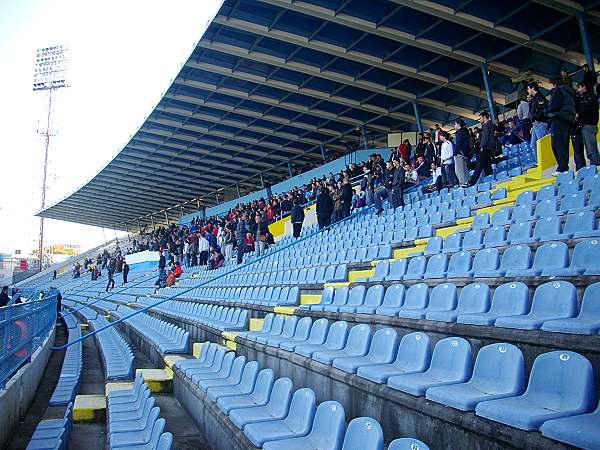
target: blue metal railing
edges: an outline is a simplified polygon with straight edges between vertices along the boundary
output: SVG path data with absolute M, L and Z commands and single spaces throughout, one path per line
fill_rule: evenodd
M 21 367 L 42 344 L 53 328 L 56 320 L 56 298 L 59 291 L 54 291 L 42 300 L 31 301 L 0 308 L 0 389 L 4 388 L 7 380 Z

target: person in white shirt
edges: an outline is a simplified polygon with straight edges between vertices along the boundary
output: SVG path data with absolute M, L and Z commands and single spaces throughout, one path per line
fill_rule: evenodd
M 442 165 L 442 169 L 443 179 L 446 186 L 454 186 L 458 184 L 458 181 L 456 177 L 455 172 L 454 152 L 453 145 L 447 133 L 441 131 L 440 138 L 442 143 L 441 150 L 441 155 L 440 157 Z
M 207 266 L 209 253 L 210 245 L 208 241 L 204 236 L 200 236 L 198 241 L 199 263 L 200 266 L 205 266 L 206 264 Z

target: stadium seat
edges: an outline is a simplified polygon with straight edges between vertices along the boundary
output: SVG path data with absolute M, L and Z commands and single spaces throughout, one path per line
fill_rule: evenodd
M 295 331 L 298 321 L 298 316 L 285 316 L 283 326 L 280 332 L 272 332 L 266 335 L 257 337 L 256 342 L 267 345 L 271 345 L 278 346 L 279 341 L 290 339 L 293 335 Z
M 495 226 L 486 230 L 483 242 L 483 247 L 498 247 L 506 245 L 507 242 L 506 233 L 504 226 Z
M 537 276 L 552 276 L 556 273 L 557 269 L 562 269 L 567 267 L 569 262 L 568 246 L 563 242 L 549 242 L 537 248 L 534 258 L 533 265 L 530 269 L 515 269 L 507 270 L 505 274 L 508 277 Z
M 511 224 L 507 236 L 507 243 L 512 245 L 517 244 L 523 244 L 535 242 L 532 233 L 532 222 L 528 221 L 526 222 L 520 222 Z
M 359 367 L 357 371 L 357 375 L 370 380 L 376 383 L 386 383 L 389 377 L 403 374 L 421 372 L 425 371 L 429 367 L 431 356 L 431 348 L 430 339 L 427 334 L 420 332 L 415 332 L 404 335 L 400 341 L 395 359 L 392 363 L 380 364 Z
M 396 375 L 389 378 L 387 383 L 389 387 L 417 396 L 423 396 L 428 388 L 464 382 L 471 374 L 472 366 L 470 345 L 465 339 L 458 337 L 450 337 L 441 340 L 436 344 L 431 359 L 431 363 L 427 371 L 419 373 Z
M 312 318 L 308 317 L 304 317 L 298 320 L 294 331 L 292 336 L 288 337 L 283 334 L 279 337 L 273 338 L 268 339 L 267 345 L 278 347 L 277 346 L 281 347 L 282 344 L 289 343 L 305 342 L 308 338 L 312 325 Z
M 429 388 L 426 393 L 427 399 L 464 411 L 473 411 L 479 402 L 502 398 L 511 397 L 522 394 L 525 386 L 524 357 L 519 348 L 511 344 L 498 343 L 485 346 L 478 352 L 475 362 L 472 376 L 468 382 L 464 383 Z
M 554 281 L 540 285 L 535 291 L 530 312 L 522 316 L 500 317 L 495 322 L 495 326 L 500 327 L 532 330 L 540 328 L 545 321 L 556 319 L 561 319 L 574 317 L 577 312 L 577 296 L 575 287 L 571 283 L 564 281 Z
M 511 223 L 527 222 L 534 219 L 533 210 L 531 204 L 523 204 L 521 205 L 516 205 L 513 210 L 511 218 Z
M 546 421 L 590 412 L 593 407 L 594 395 L 593 371 L 590 362 L 584 357 L 575 352 L 563 351 L 552 351 L 538 356 L 533 363 L 527 389 L 523 395 L 479 403 L 475 409 L 476 415 L 527 431 L 537 430 Z
M 351 328 L 345 345 L 342 349 L 323 349 L 312 354 L 312 358 L 317 361 L 327 364 L 332 364 L 333 360 L 340 357 L 362 356 L 366 355 L 370 345 L 372 336 L 370 327 L 361 323 Z
M 495 273 L 499 270 L 500 258 L 498 249 L 494 248 L 489 248 L 487 249 L 483 249 L 477 252 L 473 260 L 473 270 L 466 272 L 476 277 L 486 277 L 490 273 Z
M 443 244 L 442 253 L 453 253 L 461 250 L 462 234 L 460 233 L 452 233 L 445 238 Z
M 309 330 L 308 336 L 305 339 L 304 335 L 298 335 L 289 340 L 280 342 L 279 347 L 284 350 L 290 351 L 294 351 L 295 347 L 299 345 L 306 345 L 323 344 L 325 341 L 329 327 L 329 322 L 326 318 L 321 318 L 312 323 L 312 325 Z M 299 325 L 295 333 L 298 334 Z
M 600 424 L 600 404 L 593 413 L 581 414 L 563 418 L 549 420 L 543 423 L 540 429 L 543 436 L 580 448 L 587 449 L 594 449 L 598 448 L 598 428 Z
M 461 251 L 453 254 L 448 265 L 447 278 L 465 278 L 473 276 L 472 266 L 473 267 L 473 259 L 470 252 L 465 251 Z
M 410 438 L 399 438 L 391 442 L 387 450 L 429 450 L 429 447 L 418 439 Z
M 331 303 L 325 304 L 323 305 L 319 304 L 311 306 L 310 310 L 321 311 L 326 311 L 328 310 L 336 312 L 338 308 L 346 303 L 348 298 L 349 292 L 349 288 L 346 286 L 341 286 L 336 289 Z
M 206 391 L 211 387 L 216 386 L 220 386 L 233 385 L 239 383 L 244 368 L 246 364 L 246 356 L 237 356 L 233 361 L 230 367 L 226 366 L 218 373 L 207 376 L 194 375 L 192 379 L 198 386 L 201 390 Z
M 402 284 L 393 284 L 386 289 L 383 301 L 381 306 L 376 308 L 374 311 L 370 308 L 367 310 L 365 306 L 361 311 L 370 313 L 373 312 L 380 315 L 393 316 L 397 315 L 404 302 L 405 292 L 405 286 Z
M 423 274 L 425 273 L 426 268 L 427 258 L 423 256 L 418 256 L 420 257 L 415 257 L 410 259 L 407 269 L 406 273 L 402 279 L 408 280 L 412 280 L 419 279 L 423 278 Z
M 445 278 L 448 266 L 448 259 L 447 255 L 443 254 L 438 254 L 432 256 L 428 258 L 426 269 L 423 278 L 428 279 Z
M 307 357 L 311 357 L 316 352 L 326 350 L 338 350 L 343 348 L 346 344 L 348 336 L 348 323 L 344 321 L 339 321 L 334 323 L 330 326 L 324 343 L 311 343 L 301 344 L 295 347 L 294 352 Z
M 367 354 L 363 356 L 346 356 L 333 359 L 333 366 L 346 372 L 352 373 L 356 373 L 359 367 L 381 364 L 391 363 L 394 359 L 397 353 L 398 343 L 398 337 L 396 331 L 390 328 L 383 328 L 375 332 L 371 341 L 369 349 Z
M 399 312 L 399 317 L 417 319 L 424 319 L 429 312 L 436 311 L 448 311 L 454 309 L 456 306 L 457 299 L 456 286 L 452 283 L 444 283 L 434 287 L 431 292 L 427 306 L 416 308 L 411 308 L 407 305 L 413 300 L 409 297 L 414 295 L 417 299 L 417 301 L 421 301 L 422 297 L 420 290 L 416 291 L 416 295 L 411 292 L 412 286 L 408 291 L 405 303 Z
M 284 418 L 255 423 L 249 423 L 244 426 L 244 433 L 255 446 L 260 447 L 266 442 L 305 436 L 309 433 L 315 415 L 316 401 L 314 391 L 307 388 L 303 388 L 297 390 L 294 394 L 291 401 L 288 412 Z
M 590 239 L 577 243 L 571 257 L 571 264 L 566 268 L 558 268 L 552 270 L 552 276 L 577 276 L 581 275 L 588 276 L 600 275 L 600 258 L 598 257 L 600 250 L 600 241 L 596 239 Z M 544 276 L 545 272 L 542 273 Z
M 268 401 L 264 406 L 246 407 L 230 410 L 229 417 L 233 424 L 242 429 L 248 424 L 253 423 L 257 423 L 283 419 L 287 416 L 292 396 L 293 385 L 289 378 L 279 378 L 274 383 Z
M 513 282 L 500 285 L 495 290 L 489 311 L 480 313 L 472 313 L 460 314 L 457 318 L 457 323 L 462 323 L 476 325 L 493 325 L 497 318 L 502 317 L 522 316 L 530 311 L 531 301 L 530 303 L 529 288 L 524 283 L 518 282 Z
M 266 405 L 269 399 L 275 380 L 273 369 L 262 369 L 258 374 L 253 388 L 250 393 L 220 397 L 217 401 L 217 406 L 226 413 L 234 409 L 262 406 Z
M 439 236 L 434 236 L 428 240 L 423 253 L 424 256 L 429 256 L 437 254 L 441 252 L 443 244 L 443 239 Z
M 407 270 L 407 260 L 402 258 L 403 259 L 397 259 L 393 261 L 390 267 L 389 275 L 385 277 L 385 281 L 401 281 L 403 278 Z
M 600 281 L 586 287 L 581 304 L 580 312 L 577 317 L 572 318 L 548 320 L 543 323 L 541 329 L 545 331 L 579 334 L 597 334 L 600 330 Z
M 565 239 L 572 238 L 581 238 L 600 237 L 600 230 L 597 229 L 595 213 L 594 211 L 589 210 L 587 211 L 581 211 L 568 214 L 565 223 L 563 235 Z
M 498 226 L 507 225 L 511 223 L 511 207 L 506 206 L 493 213 L 491 223 L 492 227 L 498 225 Z
M 377 421 L 369 417 L 360 417 L 352 420 L 349 424 L 343 441 L 342 450 L 354 450 L 358 449 L 363 450 L 383 450 L 384 444 L 383 430 Z
M 323 289 L 321 296 L 320 302 L 317 304 L 323 306 L 332 303 L 335 292 L 335 288 L 332 286 L 328 286 Z M 305 305 L 300 305 L 300 308 L 312 309 L 310 308 L 317 305 L 310 304 L 303 304 Z M 270 316 L 275 316 L 271 313 L 264 318 Z
M 423 310 L 427 305 L 429 301 L 429 290 L 427 285 L 422 283 L 411 286 L 406 292 L 404 301 L 398 310 L 398 313 L 402 313 L 403 311 L 416 310 Z
M 472 230 L 464 233 L 463 237 L 462 246 L 462 250 L 478 250 L 482 248 L 483 234 L 481 230 Z
M 373 275 L 367 279 L 371 282 L 379 282 L 384 281 L 389 274 L 390 268 L 390 264 L 389 260 L 383 260 L 378 262 Z
M 305 436 L 266 442 L 262 448 L 265 450 L 300 450 L 311 449 L 336 450 L 340 448 L 343 442 L 345 427 L 345 412 L 343 406 L 339 403 L 335 401 L 326 401 L 318 405 L 309 434 Z
M 429 310 L 425 316 L 427 320 L 450 322 L 456 321 L 457 317 L 462 314 L 477 313 L 487 312 L 490 307 L 490 291 L 487 284 L 479 283 L 473 283 L 462 287 L 457 305 L 451 310 Z
M 348 313 L 353 313 L 357 312 L 357 309 L 365 304 L 373 304 L 380 305 L 383 299 L 384 293 L 384 287 L 381 285 L 373 285 L 365 292 L 366 288 L 362 285 L 357 287 L 362 287 L 360 294 L 354 295 L 353 294 L 357 286 L 356 286 L 352 288 L 347 304 L 339 308 L 339 312 Z

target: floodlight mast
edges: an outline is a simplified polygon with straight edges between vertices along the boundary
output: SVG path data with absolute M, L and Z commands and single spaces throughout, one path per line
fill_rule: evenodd
M 43 169 L 41 200 L 41 210 L 45 209 L 47 183 L 48 161 L 50 144 L 52 121 L 52 96 L 53 90 L 68 87 L 66 80 L 67 58 L 68 47 L 62 45 L 54 46 L 37 49 L 33 86 L 33 91 L 48 91 L 48 103 L 46 129 L 38 132 L 45 138 L 44 162 Z M 43 268 L 44 219 L 44 218 L 40 216 L 40 228 L 38 252 L 39 266 L 41 272 Z

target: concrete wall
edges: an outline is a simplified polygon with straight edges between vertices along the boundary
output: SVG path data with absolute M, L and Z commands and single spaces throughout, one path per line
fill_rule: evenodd
M 46 339 L 42 346 L 32 355 L 30 362 L 21 367 L 17 372 L 7 383 L 5 390 L 0 390 L 0 448 L 5 448 L 11 438 L 14 429 L 21 419 L 25 417 L 27 411 L 32 402 L 41 379 L 43 375 L 50 356 L 50 347 L 54 344 L 55 332 L 53 328 L 50 334 Z

